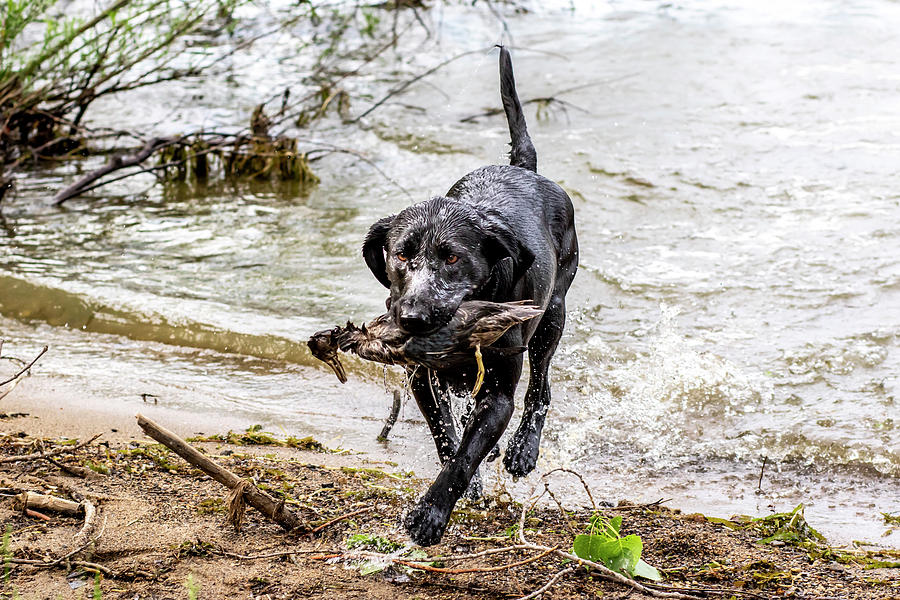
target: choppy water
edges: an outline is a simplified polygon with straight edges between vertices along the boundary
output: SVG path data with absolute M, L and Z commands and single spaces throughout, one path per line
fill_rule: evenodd
M 627 1 L 504 15 L 513 37 L 516 73 L 522 100 L 555 95 L 570 104 L 527 109 L 541 172 L 569 189 L 576 207 L 583 261 L 569 297 L 569 324 L 552 371 L 555 392 L 540 466 L 567 465 L 581 470 L 608 499 L 675 497 L 674 504 L 722 515 L 790 508 L 803 499 L 810 520 L 837 539 L 880 536 L 879 512 L 900 511 L 900 193 L 897 186 L 900 140 L 900 3 L 883 1 L 689 4 Z M 17 179 L 18 195 L 3 203 L 0 225 L 0 329 L 14 347 L 54 346 L 41 372 L 135 404 L 144 390 L 190 412 L 232 412 L 286 431 L 315 433 L 332 444 L 369 448 L 390 403 L 379 368 L 353 362 L 356 382 L 343 387 L 309 357 L 302 343 L 310 333 L 348 318 L 359 320 L 381 313 L 385 292 L 366 269 L 357 249 L 371 221 L 446 189 L 464 172 L 488 162 L 501 162 L 507 138 L 503 116 L 460 121 L 498 105 L 495 53 L 462 57 L 367 117 L 363 129 L 328 120 L 310 137 L 365 152 L 409 194 L 364 164 L 335 154 L 315 165 L 324 183 L 309 191 L 278 185 L 159 186 L 149 179 L 127 180 L 60 210 L 49 206 L 49 196 L 88 164 L 28 172 Z M 238 55 L 230 78 L 107 103 L 92 114 L 98 125 L 123 116 L 133 127 L 165 120 L 166 132 L 229 122 L 291 81 L 304 64 L 283 44 Z M 356 114 L 391 85 L 374 75 L 405 78 L 456 54 L 499 42 L 502 28 L 492 14 L 444 6 L 430 12 L 431 39 L 414 27 L 397 54 L 386 54 L 369 80 L 350 84 Z M 436 468 L 425 427 L 410 400 L 387 451 L 423 473 Z M 754 494 L 763 457 L 770 459 L 762 494 Z

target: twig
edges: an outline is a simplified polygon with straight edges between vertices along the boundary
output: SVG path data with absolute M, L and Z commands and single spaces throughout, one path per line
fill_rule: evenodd
M 48 346 L 45 345 L 41 351 L 28 365 L 23 368 L 15 375 L 13 377 L 1 382 L 0 381 L 0 386 L 5 385 L 14 381 L 17 379 L 30 369 L 48 350 Z
M 36 518 L 46 521 L 50 521 L 51 517 L 43 513 L 33 509 L 25 508 L 23 511 L 25 515 Z
M 534 562 L 544 557 L 558 549 L 558 545 L 545 550 L 539 554 L 519 561 L 499 566 L 491 567 L 476 567 L 461 569 L 452 569 L 439 567 L 435 567 L 415 561 L 407 561 L 397 558 L 391 558 L 392 562 L 413 568 L 433 572 L 449 574 L 480 573 L 492 572 L 506 570 Z
M 91 469 L 75 465 L 67 465 L 47 456 L 40 457 L 57 467 L 62 471 L 70 475 L 84 479 L 101 479 L 105 476 L 100 473 Z
M 68 565 L 80 567 L 84 569 L 99 572 L 108 577 L 117 577 L 109 568 L 97 563 L 85 561 L 68 561 Z M 32 559 L 24 559 L 8 557 L 3 560 L 11 564 L 18 564 L 31 566 L 39 568 L 49 568 L 57 565 L 58 561 L 44 561 Z
M 572 566 L 568 566 L 553 575 L 549 581 L 542 587 L 518 599 L 519 600 L 529 600 L 538 597 L 548 590 L 562 577 L 574 571 L 576 569 Z
M 580 474 L 572 470 L 565 468 L 556 468 L 542 475 L 541 480 L 545 481 L 545 488 L 547 484 L 545 480 L 551 475 L 556 472 L 561 472 L 573 475 L 579 479 L 591 503 L 593 510 L 597 511 L 597 505 L 587 484 Z
M 96 519 L 97 511 L 95 507 L 90 501 L 86 499 L 81 502 L 80 507 L 84 514 L 84 522 L 82 528 L 74 535 L 73 540 L 76 545 L 80 545 L 85 543 L 85 541 L 90 539 L 90 535 L 93 531 L 96 525 Z
M 764 459 L 761 468 L 758 483 L 758 488 L 756 491 L 757 495 L 762 493 L 761 485 L 765 468 L 768 460 L 768 456 L 764 456 Z
M 659 506 L 671 500 L 669 499 L 662 498 L 652 502 L 641 504 L 625 504 L 609 507 L 604 507 L 604 510 L 609 511 L 624 510 L 645 509 Z
M 10 456 L 0 458 L 0 464 L 7 463 L 43 459 L 50 456 L 55 456 L 61 454 L 73 452 L 91 443 L 102 435 L 102 433 L 95 435 L 86 441 L 74 446 L 67 446 L 61 447 L 46 453 L 35 453 L 26 455 Z
M 345 514 L 330 520 L 323 524 L 316 527 L 309 532 L 311 535 L 317 533 L 333 524 L 351 517 L 367 512 L 371 511 L 374 507 L 366 507 L 361 509 Z
M 214 552 L 227 557 L 242 560 L 259 560 L 271 558 L 276 558 L 288 556 L 310 554 L 319 554 L 329 551 L 320 549 L 311 549 L 305 550 L 299 549 L 252 555 L 243 555 L 226 551 L 218 548 Z M 332 551 L 333 554 L 338 551 Z
M 422 562 L 447 562 L 473 559 L 495 554 L 504 553 L 512 551 L 530 549 L 529 545 L 514 545 L 490 549 L 475 553 L 460 555 L 436 556 L 422 559 Z
M 467 51 L 452 57 L 442 62 L 393 88 L 383 97 L 361 114 L 348 123 L 355 124 L 379 107 L 392 97 L 402 92 L 414 83 L 432 74 L 447 65 L 463 57 L 474 54 L 482 54 L 493 48 L 493 46 L 489 49 L 482 49 Z
M 414 198 L 408 190 L 384 171 L 371 159 L 359 152 L 351 149 L 328 145 L 331 147 L 310 150 L 307 154 L 308 157 L 312 152 L 333 153 L 339 153 L 348 154 L 353 156 L 369 165 L 385 179 L 404 193 L 409 198 L 413 200 Z

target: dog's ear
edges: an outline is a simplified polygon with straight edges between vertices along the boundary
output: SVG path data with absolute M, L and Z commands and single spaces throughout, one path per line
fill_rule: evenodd
M 387 276 L 385 258 L 384 253 L 387 239 L 387 235 L 395 218 L 395 214 L 381 219 L 372 225 L 367 234 L 363 245 L 362 252 L 367 265 L 381 284 L 388 288 L 390 287 L 390 282 Z
M 509 278 L 510 286 L 516 283 L 531 266 L 535 258 L 532 252 L 522 244 L 520 240 L 508 227 L 494 225 L 488 228 L 485 240 L 485 253 L 492 266 L 501 266 L 499 261 L 504 261 L 503 270 L 509 271 L 508 263 L 511 262 L 511 277 L 508 272 L 504 275 Z M 511 259 L 505 262 L 504 259 Z

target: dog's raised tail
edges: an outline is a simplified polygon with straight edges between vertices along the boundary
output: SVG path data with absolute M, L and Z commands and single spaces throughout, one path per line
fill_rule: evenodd
M 499 46 L 500 50 L 499 68 L 500 74 L 500 87 L 501 97 L 509 128 L 511 139 L 510 164 L 536 172 L 537 168 L 537 157 L 536 152 L 527 130 L 525 119 L 521 104 L 517 95 L 510 54 L 504 46 Z

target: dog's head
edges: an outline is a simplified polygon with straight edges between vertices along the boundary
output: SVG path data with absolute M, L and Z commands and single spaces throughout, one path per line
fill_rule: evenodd
M 487 218 L 471 206 L 446 197 L 438 197 L 406 208 L 398 214 L 381 219 L 370 228 L 363 245 L 363 254 L 367 264 L 380 282 L 390 289 L 389 308 L 395 321 L 405 332 L 418 335 L 430 333 L 449 322 L 463 300 L 475 297 L 487 289 L 493 290 L 488 294 L 497 295 L 497 283 L 491 279 L 504 279 L 506 288 L 512 286 L 531 264 L 534 257 L 508 227 L 494 219 Z M 491 300 L 506 300 L 492 296 Z

